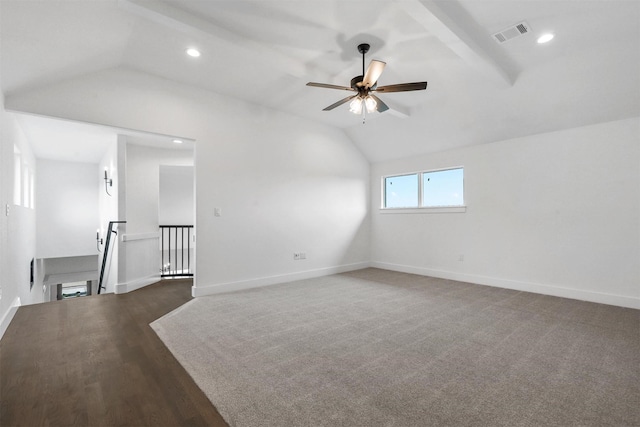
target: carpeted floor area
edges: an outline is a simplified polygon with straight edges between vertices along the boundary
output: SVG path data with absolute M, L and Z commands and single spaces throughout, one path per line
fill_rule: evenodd
M 611 306 L 375 269 L 366 270 L 196 299 L 151 324 L 154 329 L 231 426 L 633 426 L 640 426 L 640 311 Z

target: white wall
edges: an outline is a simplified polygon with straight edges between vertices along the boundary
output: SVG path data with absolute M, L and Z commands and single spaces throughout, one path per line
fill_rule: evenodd
M 96 174 L 99 164 L 72 162 L 38 159 L 37 164 L 38 173 L 37 180 L 36 204 L 38 208 L 36 217 L 37 241 L 37 258 L 69 257 L 73 256 L 92 255 L 97 254 L 96 241 L 96 229 L 99 222 L 98 209 L 98 191 L 96 187 Z
M 108 225 L 110 221 L 117 221 L 125 215 L 120 215 L 120 201 L 122 195 L 120 190 L 124 181 L 123 177 L 124 171 L 122 171 L 119 162 L 119 148 L 117 138 L 114 138 L 113 142 L 100 161 L 93 181 L 96 187 L 98 196 L 98 221 L 96 227 L 102 240 L 101 250 L 98 267 L 99 272 L 102 266 L 106 245 L 108 229 Z M 109 293 L 114 292 L 116 284 L 118 283 L 119 255 L 119 248 L 117 236 L 114 234 L 109 246 L 109 251 L 102 283 L 105 289 L 100 292 Z M 112 180 L 112 185 L 105 187 L 104 174 L 106 169 L 108 178 Z
M 160 189 L 161 184 L 160 175 L 161 167 L 167 166 L 193 169 L 194 157 L 192 150 L 173 150 L 127 144 L 127 229 L 129 233 L 136 233 L 157 232 L 159 223 Z M 193 196 L 187 208 L 193 212 Z M 193 181 L 191 180 L 188 188 L 193 192 Z
M 4 104 L 0 109 L 1 138 L 0 143 L 0 194 L 1 198 L 0 229 L 0 337 L 3 335 L 19 305 L 38 303 L 44 300 L 43 287 L 37 282 L 31 289 L 30 285 L 30 261 L 36 257 L 36 212 L 31 202 L 31 197 L 24 198 L 24 187 L 17 186 L 21 194 L 19 205 L 14 203 L 14 145 L 19 149 L 23 171 L 26 164 L 33 175 L 37 177 L 36 162 L 27 139 L 14 116 L 4 110 Z M 31 191 L 31 184 L 26 187 Z
M 361 267 L 369 261 L 369 164 L 341 131 L 311 121 L 133 71 L 112 69 L 7 98 L 7 105 L 16 110 L 195 139 L 197 263 L 195 293 L 207 293 L 218 289 L 260 285 Z M 293 261 L 295 251 L 307 251 L 307 260 Z M 222 216 L 213 216 L 215 207 L 221 208 Z
M 160 165 L 159 178 L 159 223 L 162 225 L 193 225 L 195 216 L 194 207 L 194 170 L 192 166 L 178 166 Z
M 640 120 L 636 118 L 504 141 L 425 156 L 380 163 L 372 165 L 372 258 L 376 266 L 391 269 L 600 302 L 640 308 L 640 130 Z M 442 168 L 464 165 L 466 213 L 440 214 L 389 214 L 381 212 L 381 175 Z

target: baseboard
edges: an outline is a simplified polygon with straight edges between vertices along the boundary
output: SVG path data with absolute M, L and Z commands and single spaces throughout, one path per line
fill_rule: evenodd
M 142 288 L 151 284 L 159 282 L 161 280 L 161 276 L 158 274 L 147 276 L 147 277 L 134 280 L 129 282 L 121 283 L 116 284 L 114 288 L 114 294 L 121 294 L 133 291 Z
M 21 301 L 19 297 L 16 297 L 11 305 L 3 315 L 0 321 L 0 339 L 2 338 L 13 318 L 18 309 L 21 305 Z
M 459 281 L 535 293 L 617 306 L 629 308 L 640 309 L 640 298 L 631 297 L 597 292 L 575 289 L 543 284 L 469 274 L 404 265 L 373 261 L 371 267 L 394 271 Z
M 362 269 L 370 266 L 369 262 L 356 263 L 299 272 L 240 281 L 204 286 L 192 286 L 192 296 L 195 297 L 235 291 L 272 285 L 282 283 L 319 277 Z

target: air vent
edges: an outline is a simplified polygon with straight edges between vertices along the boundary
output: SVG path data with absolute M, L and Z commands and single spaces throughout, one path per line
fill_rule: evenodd
M 492 35 L 496 41 L 500 43 L 504 43 L 512 39 L 520 36 L 529 32 L 530 30 L 529 26 L 525 21 L 514 25 Z

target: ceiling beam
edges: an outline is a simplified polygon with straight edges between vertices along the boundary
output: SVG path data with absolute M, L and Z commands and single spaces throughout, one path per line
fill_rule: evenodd
M 493 42 L 483 29 L 478 25 L 464 8 L 455 0 L 438 1 L 434 0 L 398 0 L 398 5 L 403 8 L 405 12 L 446 45 L 463 60 L 497 82 L 512 86 L 517 76 L 517 72 L 511 64 L 504 64 L 499 61 L 496 54 L 495 46 L 485 43 L 484 40 Z
M 275 49 L 271 45 L 254 40 L 228 30 L 204 18 L 183 10 L 163 1 L 117 0 L 120 7 L 143 18 L 167 27 L 196 37 L 212 39 L 226 42 L 240 49 L 256 58 L 256 63 L 266 62 L 274 64 L 291 75 L 302 78 L 309 75 L 308 65 Z

